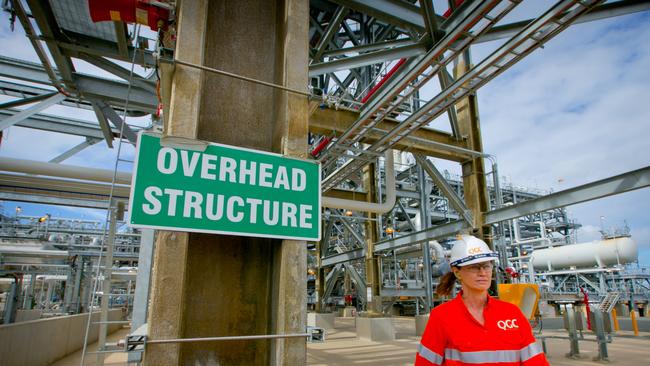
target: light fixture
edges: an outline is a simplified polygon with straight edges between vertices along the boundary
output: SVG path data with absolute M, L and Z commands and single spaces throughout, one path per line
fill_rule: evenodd
M 387 227 L 385 231 L 388 234 L 392 234 L 394 233 L 394 229 L 391 227 Z
M 352 211 L 348 209 L 349 210 L 346 210 L 344 214 L 346 215 L 344 216 L 348 216 L 348 217 L 353 215 L 353 212 Z

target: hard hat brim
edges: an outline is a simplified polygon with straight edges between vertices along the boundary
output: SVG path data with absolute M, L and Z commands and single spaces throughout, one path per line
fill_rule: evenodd
M 486 253 L 473 256 L 464 258 L 460 260 L 450 263 L 451 266 L 463 267 L 464 266 L 490 261 L 498 262 L 498 254 L 494 253 Z

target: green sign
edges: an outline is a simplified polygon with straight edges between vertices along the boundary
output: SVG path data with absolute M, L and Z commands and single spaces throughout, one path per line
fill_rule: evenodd
M 130 222 L 134 227 L 237 235 L 259 237 L 266 237 L 316 241 L 320 239 L 320 166 L 314 162 L 284 157 L 277 154 L 218 144 L 209 144 L 204 152 L 161 146 L 161 136 L 141 132 L 138 140 L 130 200 Z

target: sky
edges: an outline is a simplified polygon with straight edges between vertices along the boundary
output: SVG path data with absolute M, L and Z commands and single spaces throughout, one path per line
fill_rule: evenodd
M 650 11 L 572 26 L 545 45 L 480 89 L 478 93 L 484 151 L 497 157 L 503 183 L 546 190 L 559 191 L 623 173 L 650 165 L 650 143 L 647 137 L 650 114 L 647 108 L 650 89 Z M 639 190 L 568 207 L 569 216 L 583 225 L 578 234 L 578 242 L 584 242 L 599 239 L 601 225 L 608 229 L 628 225 L 639 248 L 640 265 L 650 266 L 650 188 Z M 47 133 L 12 126 L 4 135 L 0 149 L 0 156 L 46 161 L 82 142 L 83 138 Z M 36 61 L 36 56 L 17 22 L 15 32 L 10 32 L 6 12 L 0 15 L 0 49 L 12 51 L 5 56 Z M 65 161 L 66 164 L 113 169 L 117 149 L 107 149 L 103 141 Z M 104 219 L 105 213 L 99 210 L 81 210 L 77 208 L 48 207 L 18 203 L 26 214 L 39 215 L 48 212 L 59 216 Z M 541 14 L 541 9 L 550 6 L 551 1 L 526 1 L 506 18 L 506 22 L 530 18 L 530 14 Z M 95 121 L 92 113 L 61 107 L 54 107 L 45 111 Z M 474 62 L 488 55 L 500 42 L 492 42 L 471 47 Z M 77 70 L 108 76 L 89 65 L 77 61 Z M 134 149 L 125 143 L 122 158 L 132 158 Z M 5 211 L 11 212 L 17 204 L 3 201 Z M 130 164 L 121 164 L 118 170 L 131 170 Z M 0 95 L 0 102 L 12 99 Z M 136 70 L 143 75 L 151 70 Z M 137 121 L 142 126 L 148 121 Z

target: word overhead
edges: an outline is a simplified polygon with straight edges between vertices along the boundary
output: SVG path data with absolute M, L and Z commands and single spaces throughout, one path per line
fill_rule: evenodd
M 316 241 L 320 239 L 320 166 L 313 162 L 285 157 L 275 154 L 218 144 L 208 144 L 204 152 L 162 146 L 160 135 L 141 133 L 138 141 L 130 201 L 130 222 L 133 227 L 226 234 L 259 237 L 266 237 Z

